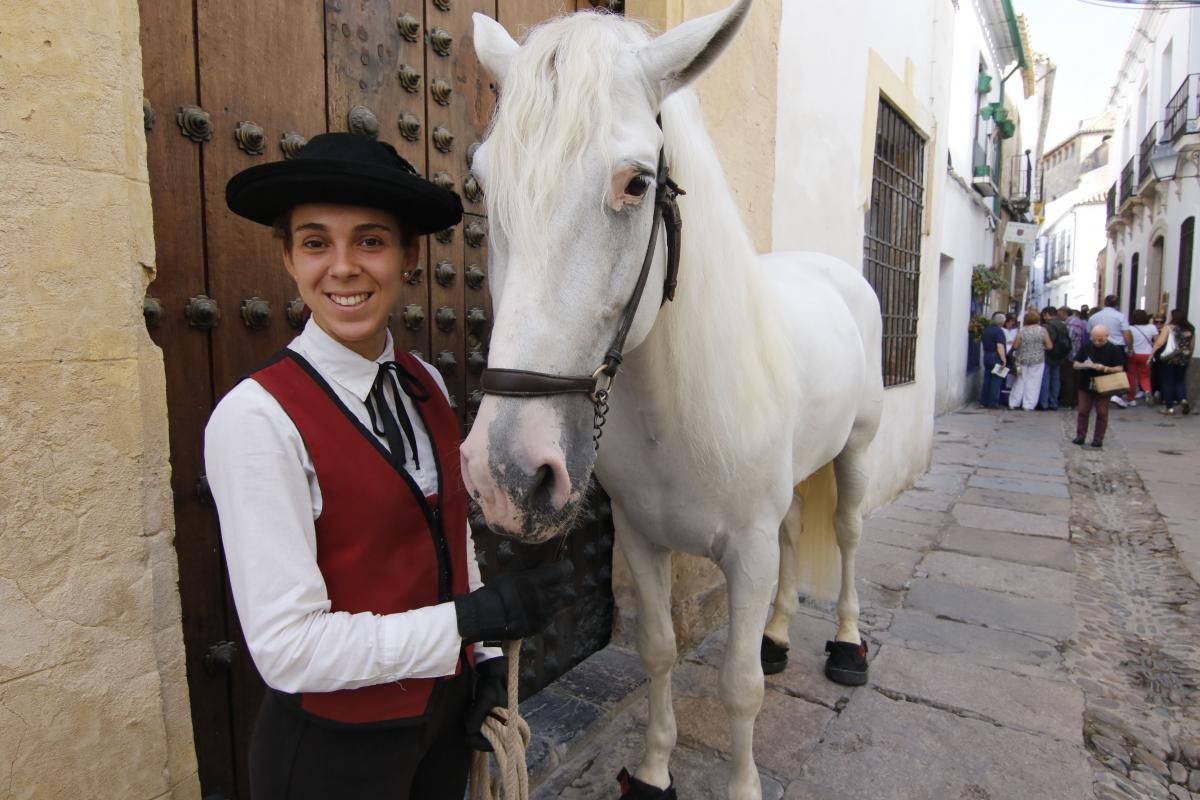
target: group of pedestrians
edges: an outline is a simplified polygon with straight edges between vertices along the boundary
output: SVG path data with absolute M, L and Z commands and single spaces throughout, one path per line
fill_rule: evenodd
M 1101 448 L 1106 431 L 1110 401 L 1122 407 L 1135 406 L 1140 399 L 1149 404 L 1161 403 L 1160 414 L 1190 413 L 1186 392 L 1186 371 L 1194 349 L 1195 329 L 1181 309 L 1172 310 L 1169 322 L 1137 308 L 1128 321 L 1119 308 L 1119 297 L 1108 295 L 1102 308 L 1089 313 L 1086 305 L 1077 312 L 1069 307 L 1027 310 L 1019 325 L 1016 315 L 997 312 L 983 334 L 983 379 L 980 401 L 982 408 L 1000 408 L 1002 392 L 1009 385 L 1008 408 L 1055 410 L 1061 407 L 1078 406 L 1076 444 L 1084 444 L 1092 413 L 1096 418 L 1091 445 Z M 1098 375 L 1126 371 L 1129 387 L 1125 392 L 1113 394 L 1095 389 Z

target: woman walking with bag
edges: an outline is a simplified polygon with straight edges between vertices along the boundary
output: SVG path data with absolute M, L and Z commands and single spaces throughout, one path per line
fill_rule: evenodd
M 1160 379 L 1162 383 L 1162 400 L 1164 408 L 1159 412 L 1166 415 L 1175 415 L 1177 405 L 1181 413 L 1187 414 L 1191 411 L 1186 394 L 1186 371 L 1192 357 L 1194 347 L 1195 329 L 1180 309 L 1174 309 L 1171 313 L 1170 323 L 1164 326 L 1154 344 L 1155 348 L 1164 348 L 1158 357 L 1160 368 Z
M 1150 317 L 1144 309 L 1137 309 L 1132 312 L 1130 329 L 1132 333 L 1133 349 L 1128 361 L 1128 377 L 1130 386 L 1126 399 L 1130 406 L 1134 406 L 1139 395 L 1146 399 L 1152 396 L 1149 367 L 1151 356 L 1154 350 L 1154 342 L 1159 330 L 1150 322 Z
M 1042 385 L 1042 374 L 1045 367 L 1046 352 L 1052 349 L 1053 345 L 1050 335 L 1041 324 L 1042 319 L 1038 311 L 1030 309 L 1025 315 L 1024 324 L 1018 331 L 1013 348 L 1016 353 L 1017 378 L 1010 393 L 1009 404 L 1010 409 L 1022 408 L 1026 410 L 1034 410 L 1038 403 Z
M 1101 375 L 1122 372 L 1125 368 L 1126 354 L 1124 349 L 1109 342 L 1109 330 L 1102 324 L 1094 327 L 1089 334 L 1089 338 L 1075 358 L 1074 367 L 1078 372 L 1078 405 L 1076 438 L 1072 441 L 1077 445 L 1083 445 L 1086 438 L 1091 410 L 1095 410 L 1096 418 L 1092 447 L 1101 448 L 1107 428 L 1110 403 L 1110 397 L 1095 390 L 1093 379 Z

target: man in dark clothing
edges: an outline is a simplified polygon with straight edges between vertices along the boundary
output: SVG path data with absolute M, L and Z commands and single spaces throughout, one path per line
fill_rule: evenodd
M 1047 329 L 1053 344 L 1052 349 L 1046 352 L 1046 360 L 1039 397 L 1038 408 L 1045 410 L 1058 410 L 1061 391 L 1061 374 L 1063 366 L 1071 354 L 1070 334 L 1064 322 L 1059 319 L 1057 309 L 1051 305 L 1041 310 L 1043 328 Z
M 984 331 L 982 335 L 983 363 L 983 377 L 980 404 L 984 408 L 995 408 L 999 406 L 1000 394 L 1005 382 L 1005 378 L 993 374 L 992 371 L 997 365 L 1006 366 L 1007 359 L 1006 348 L 1006 340 L 1003 327 L 1006 315 L 1002 312 L 993 313 L 991 323 Z
M 1092 390 L 1092 379 L 1098 375 L 1125 371 L 1126 354 L 1123 348 L 1109 342 L 1109 331 L 1103 324 L 1093 327 L 1089 334 L 1089 341 L 1085 342 L 1074 359 L 1077 371 L 1078 391 L 1077 431 L 1074 443 L 1082 446 L 1086 438 L 1090 413 L 1094 407 L 1096 414 L 1096 422 L 1093 435 L 1092 446 L 1100 449 L 1107 427 L 1110 398 L 1099 394 Z
M 1070 343 L 1070 351 L 1061 368 L 1061 391 L 1059 397 L 1059 403 L 1060 407 L 1072 408 L 1076 406 L 1077 396 L 1077 377 L 1072 366 L 1074 356 L 1082 346 L 1087 337 L 1086 332 L 1086 321 L 1079 320 L 1070 307 L 1064 306 L 1058 309 L 1058 318 L 1067 330 Z

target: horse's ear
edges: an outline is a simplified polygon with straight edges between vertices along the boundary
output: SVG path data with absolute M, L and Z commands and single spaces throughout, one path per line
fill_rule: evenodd
M 475 11 L 473 15 L 473 34 L 475 51 L 480 62 L 495 78 L 498 84 L 502 85 L 513 57 L 519 51 L 520 47 L 503 26 L 487 15 Z
M 645 75 L 662 99 L 692 81 L 712 64 L 732 39 L 749 11 L 751 0 L 737 0 L 729 8 L 683 23 L 660 36 L 642 48 L 639 55 Z

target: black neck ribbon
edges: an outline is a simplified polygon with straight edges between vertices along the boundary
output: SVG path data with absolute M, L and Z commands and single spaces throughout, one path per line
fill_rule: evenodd
M 413 425 L 401 398 L 401 391 L 417 403 L 429 400 L 429 394 L 419 380 L 397 361 L 380 364 L 366 402 L 368 413 L 374 433 L 385 438 L 393 462 L 399 469 L 404 467 L 411 451 L 414 469 L 421 470 Z M 389 387 L 393 396 L 395 413 L 385 398 Z

